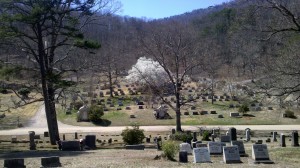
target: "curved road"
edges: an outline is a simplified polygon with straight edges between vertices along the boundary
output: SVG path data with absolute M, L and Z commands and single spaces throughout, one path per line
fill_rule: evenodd
M 45 107 L 42 105 L 37 112 L 35 116 L 31 119 L 26 127 L 9 130 L 0 130 L 0 135 L 24 135 L 28 134 L 28 131 L 34 131 L 38 134 L 42 134 L 46 131 L 48 131 L 46 118 L 45 111 Z M 210 129 L 215 128 L 219 128 L 222 130 L 226 130 L 231 127 L 235 127 L 238 130 L 244 130 L 249 127 L 251 130 L 267 130 L 274 131 L 272 130 L 283 131 L 300 130 L 300 125 L 225 125 L 227 126 L 221 125 L 212 125 L 208 126 L 202 125 L 195 126 L 182 126 L 182 129 L 195 131 L 200 129 L 200 127 Z M 121 133 L 125 126 L 121 126 L 99 127 L 101 126 L 95 127 L 86 127 L 67 125 L 62 123 L 58 121 L 59 131 L 61 133 L 72 133 L 76 132 L 95 133 Z M 172 128 L 175 128 L 175 126 L 139 126 L 147 132 L 171 131 Z

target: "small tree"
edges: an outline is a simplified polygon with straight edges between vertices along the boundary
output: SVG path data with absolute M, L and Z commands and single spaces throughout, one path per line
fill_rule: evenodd
M 243 114 L 243 115 L 247 113 L 249 110 L 249 109 L 248 105 L 244 104 L 240 106 L 238 112 Z
M 89 120 L 93 122 L 99 122 L 101 121 L 101 117 L 104 115 L 103 108 L 96 105 L 92 105 L 89 110 Z
M 124 143 L 129 145 L 138 144 L 142 143 L 144 138 L 145 138 L 144 131 L 144 130 L 139 129 L 139 126 L 135 124 L 135 125 L 131 126 L 134 128 L 132 129 L 126 128 L 126 129 L 122 131 L 121 135 L 122 135 Z
M 164 156 L 168 158 L 166 159 L 173 160 L 174 160 L 174 158 L 176 154 L 179 150 L 178 145 L 175 141 L 172 141 L 168 140 L 170 141 L 166 141 L 162 144 L 162 148 Z

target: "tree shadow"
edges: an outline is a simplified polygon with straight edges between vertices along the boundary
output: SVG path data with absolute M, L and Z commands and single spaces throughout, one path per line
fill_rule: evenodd
M 106 119 L 102 119 L 99 121 L 94 121 L 92 122 L 93 124 L 98 126 L 102 126 L 106 127 L 111 125 L 111 121 Z

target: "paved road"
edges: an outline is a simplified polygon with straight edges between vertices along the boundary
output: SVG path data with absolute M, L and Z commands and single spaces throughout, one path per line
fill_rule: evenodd
M 24 135 L 28 134 L 28 131 L 34 131 L 38 134 L 43 134 L 43 132 L 48 131 L 46 119 L 44 106 L 41 106 L 34 117 L 29 122 L 28 126 L 21 128 L 10 130 L 0 130 L 0 135 Z M 271 131 L 274 130 L 281 131 L 296 130 L 300 131 L 300 125 L 225 125 L 227 126 L 213 125 L 208 126 L 202 125 L 195 126 L 182 126 L 182 129 L 195 131 L 200 129 L 202 127 L 209 129 L 215 128 L 219 128 L 222 130 L 226 130 L 231 127 L 235 127 L 238 130 L 244 130 L 249 127 L 251 130 L 267 130 Z M 111 127 L 83 127 L 67 125 L 60 122 L 58 122 L 59 130 L 60 133 L 88 132 L 93 133 L 121 133 L 122 130 L 126 128 L 125 126 Z M 172 128 L 175 128 L 175 126 L 141 126 L 140 128 L 146 131 L 156 132 L 163 131 L 171 131 Z

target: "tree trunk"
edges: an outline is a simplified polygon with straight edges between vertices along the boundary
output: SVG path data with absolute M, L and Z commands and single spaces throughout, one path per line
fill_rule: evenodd
M 180 96 L 179 91 L 177 86 L 176 91 L 177 89 L 176 94 L 176 131 L 178 131 L 182 132 L 181 126 L 181 122 L 180 109 Z
M 112 77 L 111 70 L 109 70 L 108 74 L 109 82 L 110 96 L 111 97 L 113 97 L 113 86 Z

